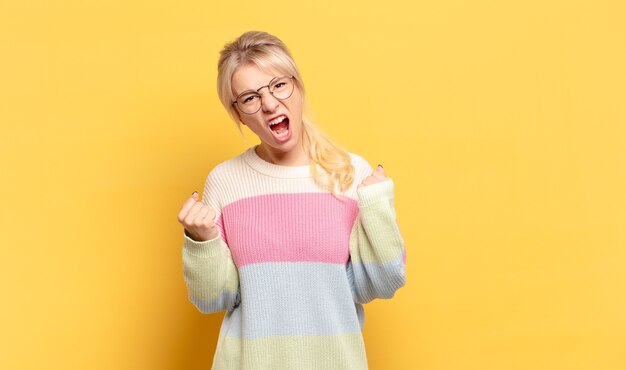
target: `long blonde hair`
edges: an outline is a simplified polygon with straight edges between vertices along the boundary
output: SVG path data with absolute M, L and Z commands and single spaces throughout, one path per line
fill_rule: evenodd
M 231 82 L 232 76 L 239 67 L 250 65 L 254 65 L 263 70 L 273 69 L 295 77 L 295 82 L 302 93 L 303 107 L 307 107 L 303 80 L 293 58 L 285 44 L 278 38 L 265 32 L 250 31 L 243 34 L 235 40 L 226 44 L 220 53 L 218 68 L 217 90 L 220 100 L 241 131 L 241 126 L 236 108 L 232 104 L 233 99 Z M 336 144 L 310 121 L 303 112 L 302 122 L 303 126 L 303 141 L 310 157 L 311 172 L 316 183 L 323 188 L 335 195 L 339 192 L 345 192 L 354 181 L 354 170 L 348 152 Z

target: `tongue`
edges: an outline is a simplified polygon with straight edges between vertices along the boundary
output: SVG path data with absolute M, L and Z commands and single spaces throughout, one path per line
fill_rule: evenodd
M 276 132 L 281 132 L 288 129 L 288 120 L 286 119 L 279 123 L 273 126 L 271 126 L 271 129 Z

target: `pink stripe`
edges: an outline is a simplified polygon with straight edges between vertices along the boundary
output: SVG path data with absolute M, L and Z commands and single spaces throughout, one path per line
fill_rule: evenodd
M 229 204 L 222 209 L 222 218 L 218 223 L 231 250 L 235 264 L 241 266 L 252 263 L 290 261 L 288 262 L 305 261 L 336 263 L 346 263 L 349 255 L 349 237 L 358 212 L 358 205 L 356 201 L 348 198 L 343 202 L 326 193 L 300 193 L 296 194 L 270 194 L 246 198 Z

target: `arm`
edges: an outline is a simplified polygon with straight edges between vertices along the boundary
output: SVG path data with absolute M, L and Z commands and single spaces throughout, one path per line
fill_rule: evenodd
M 215 192 L 215 184 L 213 176 L 209 174 L 206 181 L 202 201 L 206 205 L 215 210 L 215 217 L 219 232 L 218 236 L 206 241 L 195 241 L 184 230 L 184 241 L 182 251 L 182 255 L 184 279 L 187 288 L 190 301 L 203 313 L 211 313 L 226 310 L 231 311 L 240 304 L 240 295 L 238 271 L 234 263 L 228 246 L 223 238 L 222 233 L 223 228 L 222 224 L 221 211 Z
M 352 286 L 354 301 L 361 304 L 367 303 L 377 298 L 391 298 L 400 287 L 404 286 L 406 280 L 405 253 L 404 243 L 396 222 L 396 215 L 393 203 L 393 183 L 392 179 L 358 188 L 357 192 L 359 200 L 359 215 L 354 224 L 350 239 L 350 260 L 347 266 L 348 276 Z

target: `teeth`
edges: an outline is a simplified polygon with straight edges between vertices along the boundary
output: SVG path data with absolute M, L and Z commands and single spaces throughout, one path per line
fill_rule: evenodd
M 271 121 L 270 122 L 270 126 L 272 126 L 281 122 L 286 118 L 285 116 L 281 116 Z

